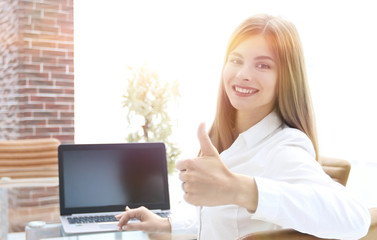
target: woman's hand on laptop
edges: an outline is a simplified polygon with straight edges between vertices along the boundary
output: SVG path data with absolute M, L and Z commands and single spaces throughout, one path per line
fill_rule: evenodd
M 171 226 L 168 218 L 163 218 L 157 215 L 151 211 L 144 207 L 141 207 L 133 209 L 126 207 L 125 212 L 115 216 L 119 221 L 118 225 L 120 232 L 121 230 L 132 231 L 157 232 L 171 232 Z M 128 222 L 135 218 L 140 222 Z

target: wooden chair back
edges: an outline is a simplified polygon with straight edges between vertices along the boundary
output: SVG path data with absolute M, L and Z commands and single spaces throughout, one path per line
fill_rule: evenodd
M 60 141 L 54 138 L 48 138 L 44 139 L 36 139 L 16 140 L 0 141 L 0 178 L 5 177 L 9 177 L 13 179 L 28 178 L 53 177 L 58 177 L 58 153 L 57 149 L 60 144 Z

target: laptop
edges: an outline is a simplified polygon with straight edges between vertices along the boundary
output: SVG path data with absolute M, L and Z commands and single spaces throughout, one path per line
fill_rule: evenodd
M 144 206 L 158 214 L 165 216 L 169 213 L 170 208 L 166 158 L 166 152 L 164 143 L 122 143 L 118 144 L 63 144 L 58 147 L 60 208 L 60 217 L 64 232 L 68 234 L 95 232 L 118 231 L 117 221 L 114 216 L 125 211 L 126 206 L 133 208 Z

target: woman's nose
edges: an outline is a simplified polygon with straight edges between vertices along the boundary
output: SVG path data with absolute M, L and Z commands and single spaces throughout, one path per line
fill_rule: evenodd
M 237 78 L 240 80 L 245 81 L 251 81 L 253 79 L 253 75 L 252 70 L 248 67 L 243 67 L 240 69 L 239 70 L 237 74 Z

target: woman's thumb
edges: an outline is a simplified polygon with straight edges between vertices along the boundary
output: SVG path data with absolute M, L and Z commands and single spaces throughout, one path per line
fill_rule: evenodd
M 201 123 L 199 126 L 198 131 L 198 137 L 200 144 L 201 151 L 203 156 L 217 156 L 219 155 L 217 150 L 214 145 L 213 145 L 205 128 L 205 123 Z

